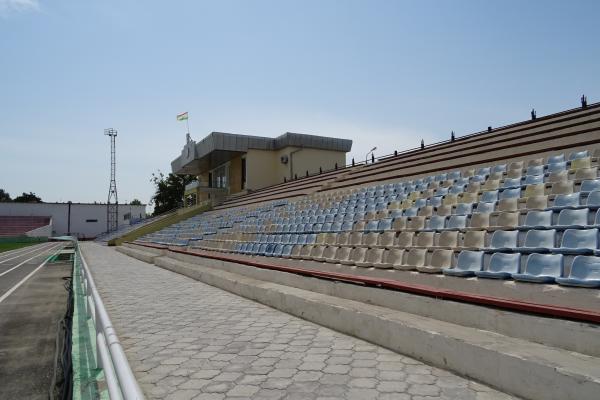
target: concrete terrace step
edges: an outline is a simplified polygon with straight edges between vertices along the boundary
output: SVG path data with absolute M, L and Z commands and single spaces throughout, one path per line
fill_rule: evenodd
M 187 276 L 300 317 L 388 348 L 401 353 L 478 380 L 504 391 L 529 399 L 575 399 L 579 400 L 596 399 L 600 386 L 600 358 L 586 355 L 492 332 L 447 322 L 432 318 L 270 282 L 196 264 L 185 262 L 166 256 L 153 258 L 156 265 Z

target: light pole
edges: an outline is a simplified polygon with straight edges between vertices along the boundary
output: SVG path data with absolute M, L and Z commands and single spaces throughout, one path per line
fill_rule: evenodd
M 373 153 L 376 149 L 377 151 L 377 147 L 373 147 L 366 155 L 365 160 L 365 164 L 369 163 L 368 162 L 368 158 L 369 154 Z

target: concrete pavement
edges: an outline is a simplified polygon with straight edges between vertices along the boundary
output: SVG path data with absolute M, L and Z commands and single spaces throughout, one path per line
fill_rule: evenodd
M 374 345 L 303 320 L 188 278 L 120 254 L 113 249 L 90 243 L 82 243 L 82 249 L 137 378 L 149 398 L 187 399 L 361 399 L 433 400 L 437 399 L 485 400 L 514 398 L 484 386 Z

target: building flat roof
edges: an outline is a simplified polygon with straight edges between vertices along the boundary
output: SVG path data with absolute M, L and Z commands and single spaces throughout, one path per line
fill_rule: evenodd
M 352 140 L 288 132 L 275 138 L 218 132 L 213 132 L 197 143 L 192 140 L 185 145 L 179 157 L 172 161 L 171 165 L 173 173 L 184 174 L 199 170 L 205 170 L 219 165 L 238 155 L 246 152 L 250 149 L 269 150 L 277 150 L 288 146 L 345 152 L 351 151 Z

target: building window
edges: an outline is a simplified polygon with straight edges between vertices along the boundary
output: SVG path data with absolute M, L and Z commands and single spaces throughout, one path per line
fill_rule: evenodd
M 242 157 L 241 160 L 241 190 L 247 189 L 246 188 L 246 157 Z
M 212 179 L 212 187 L 219 188 L 228 188 L 228 163 L 213 169 L 209 175 Z
M 86 219 L 86 222 L 89 223 L 96 223 L 99 221 L 96 219 Z
M 130 220 L 131 218 L 131 213 L 126 213 L 123 215 L 123 219 L 126 220 Z

